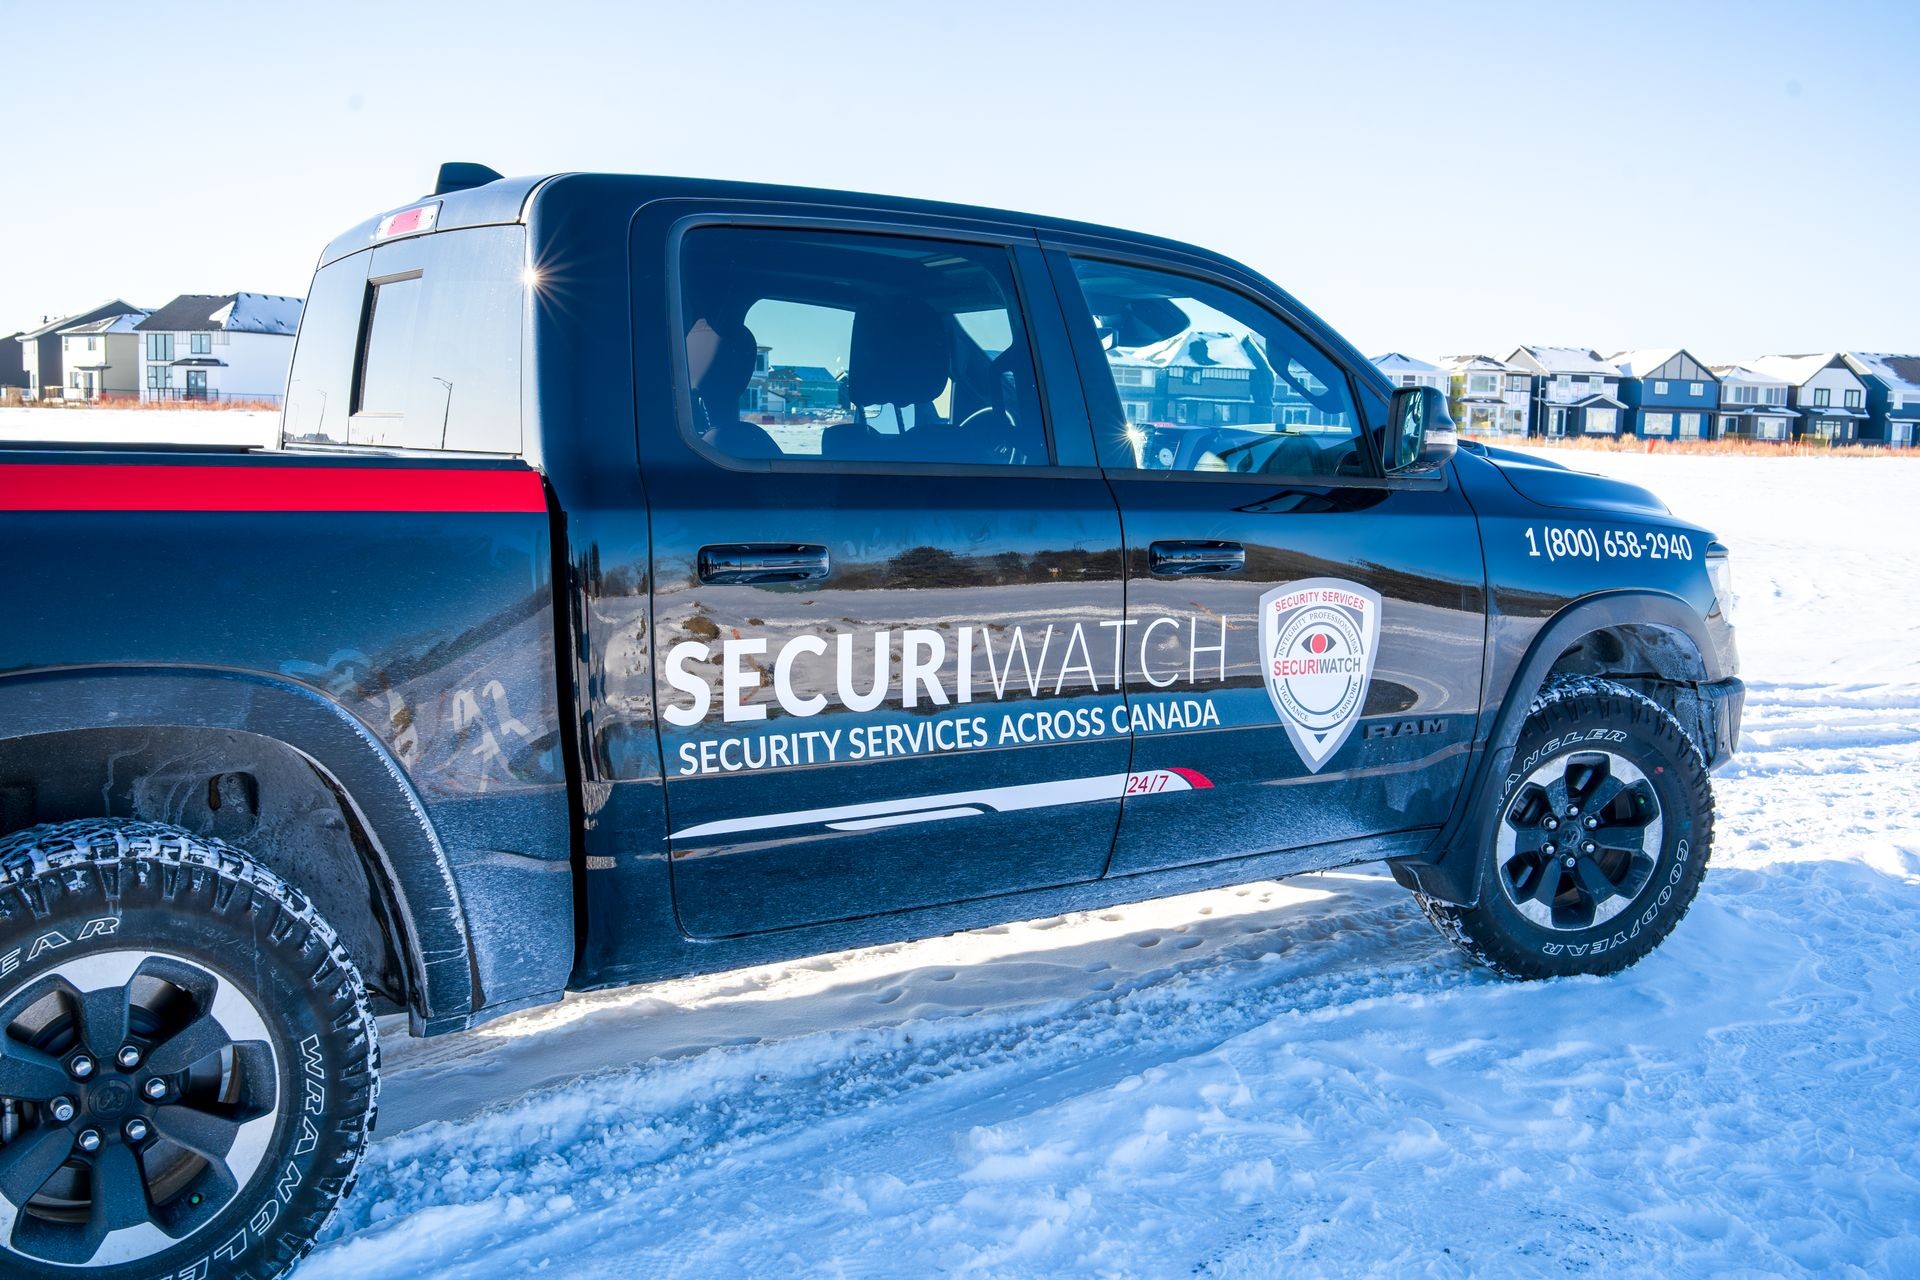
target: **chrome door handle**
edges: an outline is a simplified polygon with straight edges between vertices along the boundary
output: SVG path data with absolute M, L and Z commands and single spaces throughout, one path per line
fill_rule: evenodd
M 1164 576 L 1222 575 L 1241 572 L 1245 568 L 1246 553 L 1242 544 L 1217 541 L 1156 541 L 1149 547 L 1149 567 L 1153 574 Z
M 700 581 L 707 584 L 776 583 L 815 581 L 826 579 L 830 572 L 829 554 L 824 546 L 812 544 L 728 544 L 702 547 L 698 553 L 697 568 Z

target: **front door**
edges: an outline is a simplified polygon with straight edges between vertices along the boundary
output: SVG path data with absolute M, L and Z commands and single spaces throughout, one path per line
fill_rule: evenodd
M 207 398 L 207 375 L 205 371 L 195 370 L 187 370 L 186 375 L 186 395 L 188 399 L 198 399 L 203 400 Z
M 1299 848 L 1302 867 L 1328 862 L 1327 847 L 1363 836 L 1437 826 L 1447 818 L 1463 778 L 1478 713 L 1485 622 L 1483 565 L 1474 516 L 1447 478 L 1386 479 L 1364 428 L 1355 378 L 1312 332 L 1251 284 L 1140 259 L 1098 257 L 1063 244 L 1052 258 L 1075 338 L 1101 455 L 1120 506 L 1127 544 L 1127 681 L 1136 776 L 1180 775 L 1190 785 L 1129 794 L 1113 861 L 1113 874 Z
M 673 416 L 643 428 L 655 557 L 655 649 L 674 900 L 683 927 L 696 938 L 740 935 L 1098 878 L 1110 853 L 1129 765 L 1111 638 L 1124 621 L 1118 511 L 1097 468 L 1058 313 L 1024 308 L 1022 278 L 1046 274 L 1031 234 L 848 226 L 844 213 L 812 223 L 759 215 L 644 210 L 633 237 L 637 255 L 669 240 L 677 405 Z M 1035 354 L 1050 341 L 1076 405 L 1048 430 Z

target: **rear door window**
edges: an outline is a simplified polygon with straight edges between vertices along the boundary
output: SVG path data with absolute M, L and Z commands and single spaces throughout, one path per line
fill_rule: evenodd
M 903 464 L 1040 465 L 1050 461 L 1035 368 L 1006 248 L 890 235 L 779 228 L 701 227 L 683 237 L 680 298 L 688 423 L 698 445 L 710 454 L 741 461 L 794 460 L 846 463 L 866 470 Z

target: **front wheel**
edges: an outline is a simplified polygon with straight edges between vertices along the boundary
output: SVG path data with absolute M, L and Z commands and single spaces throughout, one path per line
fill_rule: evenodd
M 377 1094 L 376 1032 L 361 979 L 334 932 L 304 897 L 230 846 L 158 824 L 95 820 L 36 828 L 0 839 L 0 1275 L 139 1280 L 159 1276 L 263 1280 L 284 1275 L 303 1257 L 348 1188 L 372 1123 Z
M 1511 770 L 1491 784 L 1500 787 L 1491 828 L 1480 835 L 1480 892 L 1475 907 L 1459 907 L 1415 894 L 1429 920 L 1469 955 L 1507 977 L 1525 978 L 1614 973 L 1636 963 L 1661 942 L 1687 912 L 1704 874 L 1712 837 L 1713 805 L 1709 772 L 1699 749 L 1669 711 L 1626 685 L 1584 677 L 1548 687 L 1535 702 L 1518 742 Z

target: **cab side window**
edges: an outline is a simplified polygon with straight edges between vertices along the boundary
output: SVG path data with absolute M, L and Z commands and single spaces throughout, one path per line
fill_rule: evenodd
M 1145 470 L 1295 476 L 1362 475 L 1368 467 L 1359 445 L 1359 421 L 1346 374 L 1289 323 L 1238 293 L 1192 277 L 1078 257 L 1073 266 L 1120 405 L 1101 428 L 1101 456 L 1106 466 Z
M 797 459 L 865 464 L 1041 465 L 1050 461 L 1034 367 L 1005 248 L 882 235 L 768 228 L 707 227 L 691 230 L 683 240 L 681 310 L 691 431 L 707 450 L 740 460 Z

